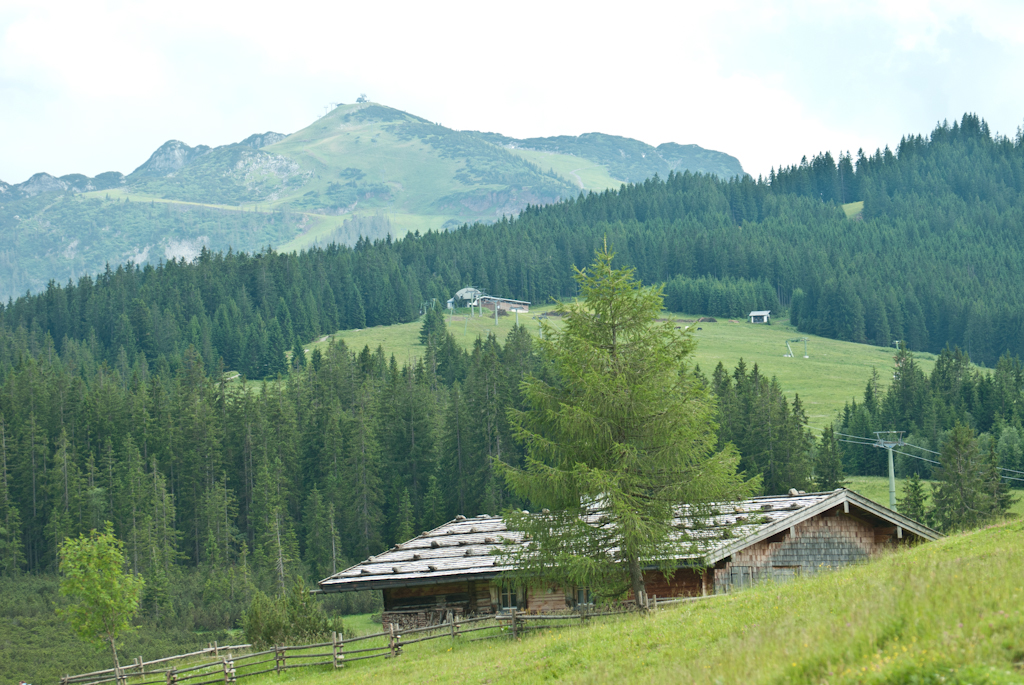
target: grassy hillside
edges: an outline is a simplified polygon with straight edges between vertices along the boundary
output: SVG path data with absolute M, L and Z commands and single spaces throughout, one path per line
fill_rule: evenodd
M 854 219 L 861 217 L 863 213 L 864 201 L 860 201 L 843 204 L 842 207 L 847 218 Z
M 750 368 L 756 363 L 764 375 L 778 377 L 787 397 L 799 394 L 809 416 L 811 428 L 823 428 L 852 397 L 860 398 L 873 368 L 877 369 L 884 383 L 891 374 L 892 349 L 798 334 L 786 319 L 775 319 L 770 326 L 748 324 L 743 320 L 720 320 L 716 323 L 679 323 L 701 329 L 693 331 L 697 341 L 695 361 L 708 376 L 720 361 L 731 371 L 742 357 Z M 420 322 L 336 333 L 349 347 L 359 351 L 367 344 L 372 350 L 381 345 L 400 362 L 423 355 L 425 349 L 419 342 Z M 470 349 L 476 337 L 493 332 L 503 340 L 515 322 L 515 316 L 499 317 L 496 327 L 493 317 L 470 317 L 461 315 L 446 319 L 457 340 Z M 530 315 L 521 315 L 520 320 L 535 335 L 539 329 L 538 316 L 552 308 L 548 307 L 532 307 Z M 790 343 L 797 356 L 787 359 L 786 339 L 807 337 L 808 360 L 803 358 L 803 343 Z M 934 364 L 935 355 L 924 353 L 917 356 L 923 369 L 929 373 Z M 695 315 L 675 314 L 678 319 L 697 319 Z M 551 318 L 552 325 L 558 325 L 557 318 Z M 326 345 L 325 340 L 313 345 Z
M 1024 682 L 1024 593 L 1019 572 L 1024 565 L 1024 523 L 1015 522 L 951 537 L 885 556 L 867 564 L 805 578 L 781 585 L 763 584 L 752 589 L 660 611 L 651 616 L 609 620 L 584 628 L 567 628 L 530 635 L 518 641 L 456 642 L 441 640 L 409 646 L 398 660 L 355 663 L 340 672 L 294 672 L 280 679 L 305 684 L 363 682 L 424 682 L 523 683 L 559 681 L 578 683 L 618 682 L 753 683 L 1014 683 Z

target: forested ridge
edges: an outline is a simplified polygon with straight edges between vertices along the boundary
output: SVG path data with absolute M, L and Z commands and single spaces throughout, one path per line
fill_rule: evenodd
M 1024 257 L 1024 138 L 993 137 L 982 120 L 966 114 L 961 122 L 937 127 L 930 136 L 905 137 L 896 150 L 833 158 L 828 153 L 758 180 L 675 174 L 541 208 L 528 208 L 517 218 L 445 232 L 314 249 L 297 254 L 206 252 L 190 264 L 173 260 L 157 266 L 120 265 L 62 286 L 52 282 L 45 292 L 12 301 L 0 311 L 0 327 L 49 332 L 59 352 L 67 339 L 85 341 L 95 356 L 114 364 L 122 347 L 130 361 L 140 352 L 152 363 L 162 357 L 175 369 L 189 345 L 195 346 L 211 373 L 220 362 L 255 379 L 282 371 L 284 350 L 324 332 L 413 321 L 425 300 L 445 300 L 461 287 L 473 284 L 488 293 L 539 302 L 573 294 L 572 266 L 587 263 L 604 238 L 645 283 L 666 282 L 668 308 L 712 315 L 743 315 L 743 309 L 788 307 L 798 329 L 828 337 L 884 345 L 903 339 L 910 349 L 937 352 L 951 344 L 967 350 L 974 361 L 991 367 L 1002 353 L 1024 354 L 1024 286 L 1018 276 Z M 838 203 L 863 199 L 865 208 L 859 220 L 847 220 Z

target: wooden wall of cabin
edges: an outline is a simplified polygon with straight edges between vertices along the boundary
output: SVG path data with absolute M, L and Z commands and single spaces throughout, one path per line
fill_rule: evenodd
M 530 587 L 527 591 L 527 605 L 524 609 L 530 613 L 543 614 L 555 612 L 563 612 L 569 608 L 564 590 L 556 586 L 545 585 L 538 587 Z
M 698 597 L 704 595 L 704 582 L 702 573 L 700 569 L 683 568 L 676 571 L 669 580 L 661 571 L 645 571 L 643 576 L 645 587 L 648 597 L 668 598 L 673 597 Z M 627 598 L 633 599 L 631 591 Z
M 767 579 L 784 581 L 799 575 L 811 574 L 825 568 L 836 568 L 863 561 L 894 543 L 895 527 L 877 528 L 865 520 L 844 513 L 840 507 L 798 524 L 769 539 L 750 546 L 732 555 L 731 560 L 716 567 L 714 574 L 714 592 L 727 592 L 733 587 L 743 587 Z

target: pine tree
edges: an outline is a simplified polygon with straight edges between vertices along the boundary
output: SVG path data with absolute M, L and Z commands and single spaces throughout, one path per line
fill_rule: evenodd
M 419 340 L 422 345 L 427 345 L 432 344 L 439 347 L 445 339 L 447 334 L 447 330 L 442 309 L 435 307 L 429 307 L 426 312 L 419 336 Z
M 407 488 L 402 488 L 398 501 L 394 523 L 394 529 L 393 540 L 397 544 L 410 540 L 414 535 L 414 514 L 412 502 Z
M 303 521 L 306 532 L 305 545 L 305 559 L 309 572 L 310 579 L 314 582 L 337 572 L 340 543 L 334 517 L 333 505 L 325 502 L 318 488 L 314 484 L 307 499 L 305 513 Z
M 345 462 L 343 471 L 347 480 L 342 495 L 347 530 L 349 534 L 348 549 L 352 550 L 352 556 L 365 558 L 377 552 L 382 547 L 382 528 L 380 464 L 379 446 L 374 433 L 371 411 L 372 391 L 368 383 L 364 383 L 358 393 L 353 407 L 349 430 L 350 438 L 346 446 Z
M 429 477 L 428 485 L 423 502 L 423 528 L 429 530 L 443 523 L 447 520 L 446 509 L 441 487 L 438 479 L 434 474 Z
M 11 576 L 16 574 L 21 568 L 25 561 L 21 536 L 21 520 L 17 507 L 10 497 L 8 474 L 8 446 L 10 441 L 4 416 L 0 413 L 0 576 Z
M 468 508 L 471 486 L 469 480 L 466 434 L 468 420 L 461 385 L 456 381 L 450 389 L 445 419 L 443 447 L 440 468 L 448 499 L 455 514 L 472 515 L 476 513 Z
M 829 491 L 846 486 L 846 482 L 842 462 L 842 451 L 831 425 L 823 430 L 816 455 L 814 479 L 819 491 Z
M 993 457 L 979 454 L 974 429 L 957 422 L 942 445 L 940 458 L 941 466 L 933 472 L 938 484 L 933 486 L 931 518 L 939 528 L 946 531 L 960 530 L 976 527 L 1004 512 L 1008 504 L 1002 493 L 998 473 L 991 465 Z
M 304 347 L 299 338 L 296 335 L 293 345 L 292 366 L 297 369 L 305 368 L 306 363 L 306 359 Z
M 923 483 L 916 472 L 904 482 L 902 495 L 897 501 L 897 510 L 903 515 L 915 521 L 922 522 L 926 520 L 926 494 Z

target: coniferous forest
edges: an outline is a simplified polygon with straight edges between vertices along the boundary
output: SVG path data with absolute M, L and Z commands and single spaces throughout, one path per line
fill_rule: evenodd
M 448 519 L 520 506 L 495 476 L 494 459 L 515 465 L 521 457 L 506 415 L 522 403 L 519 384 L 526 373 L 545 375 L 526 330 L 516 327 L 506 340 L 479 339 L 468 353 L 448 334 L 438 310 L 426 307 L 422 358 L 401 366 L 381 349 L 349 349 L 341 342 L 305 355 L 301 343 L 324 333 L 415 320 L 426 302 L 446 300 L 463 286 L 536 302 L 573 295 L 572 266 L 588 264 L 604 239 L 644 283 L 665 283 L 666 308 L 729 317 L 754 309 L 786 309 L 801 330 L 819 335 L 941 353 L 931 377 L 918 369 L 909 350 L 899 352 L 886 390 L 875 377 L 837 420 L 837 430 L 860 436 L 897 425 L 909 429 L 917 444 L 937 451 L 951 432 L 969 430 L 991 464 L 1024 471 L 1024 374 L 1018 357 L 1024 350 L 1024 286 L 1017 268 L 1024 258 L 1024 137 L 993 137 L 982 120 L 969 116 L 870 156 L 816 157 L 757 180 L 678 174 L 525 212 L 492 225 L 310 250 L 299 254 L 204 253 L 192 263 L 125 265 L 10 302 L 0 310 L 0 575 L 55 573 L 59 542 L 111 520 L 134 570 L 144 576 L 143 621 L 200 629 L 235 627 L 254 590 L 280 591 L 297 579 L 312 582 Z M 765 493 L 836 486 L 846 474 L 879 475 L 885 453 L 812 436 L 799 397 L 787 401 L 778 382 L 741 363 L 736 369 L 694 370 L 719 398 L 718 441 L 737 445 L 746 474 L 763 476 Z M 942 478 L 927 462 L 900 457 L 899 473 Z M 848 220 L 839 204 L 864 200 L 862 217 Z M 370 610 L 373 598 L 354 596 L 347 608 Z M 244 378 L 227 383 L 226 369 L 238 370 Z M 979 372 L 968 360 L 995 368 Z
M 834 159 L 827 153 L 757 180 L 676 174 L 540 208 L 528 208 L 519 217 L 444 233 L 410 234 L 399 240 L 361 240 L 352 248 L 331 246 L 294 254 L 203 253 L 193 264 L 174 261 L 155 266 L 121 265 L 8 303 L 0 312 L 0 326 L 11 335 L 21 327 L 32 334 L 48 333 L 59 352 L 67 339 L 88 345 L 96 358 L 115 364 L 122 348 L 131 363 L 141 352 L 149 363 L 177 368 L 190 344 L 198 350 L 209 373 L 222 364 L 251 378 L 271 377 L 283 369 L 283 351 L 324 332 L 412 321 L 425 301 L 445 299 L 469 284 L 491 294 L 539 302 L 574 294 L 572 266 L 587 263 L 606 237 L 622 264 L 634 266 L 642 282 L 667 284 L 667 308 L 711 315 L 742 315 L 751 309 L 786 309 L 801 331 L 839 339 L 885 345 L 901 339 L 912 350 L 938 352 L 948 345 L 962 347 L 976 363 L 992 367 L 1003 353 L 1024 354 L 1024 287 L 1017 274 L 1024 248 L 1024 134 L 995 138 L 980 118 L 966 114 L 960 122 L 939 126 L 928 136 L 905 137 L 896 149 Z M 863 213 L 848 220 L 839 204 L 863 200 Z

